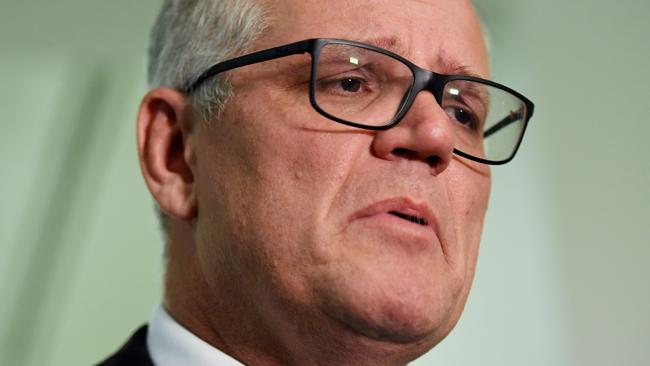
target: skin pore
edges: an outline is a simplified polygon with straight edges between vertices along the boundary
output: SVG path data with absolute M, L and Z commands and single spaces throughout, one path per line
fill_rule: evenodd
M 232 70 L 233 94 L 218 121 L 201 122 L 184 95 L 171 89 L 154 89 L 143 99 L 138 126 L 138 143 L 143 173 L 154 198 L 171 220 L 164 306 L 177 321 L 204 340 L 245 363 L 253 365 L 403 365 L 425 353 L 447 335 L 460 316 L 471 285 L 490 186 L 489 168 L 453 155 L 455 137 L 450 120 L 429 92 L 421 92 L 400 125 L 386 131 L 367 131 L 338 124 L 318 114 L 309 104 L 307 89 L 309 56 L 297 55 Z M 470 72 L 487 78 L 487 56 L 475 14 L 467 0 L 436 0 L 318 1 L 293 0 L 267 2 L 273 26 L 254 43 L 253 51 L 314 37 L 370 41 L 398 52 L 418 65 L 441 73 Z M 393 212 L 422 219 L 425 226 L 402 219 Z

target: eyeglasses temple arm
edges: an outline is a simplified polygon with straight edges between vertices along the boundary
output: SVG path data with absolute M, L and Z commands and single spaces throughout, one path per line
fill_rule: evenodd
M 500 130 L 517 121 L 521 120 L 522 115 L 522 111 L 512 111 L 509 115 L 485 131 L 483 137 L 487 138 Z
M 272 48 L 256 52 L 225 61 L 212 66 L 203 73 L 196 79 L 187 83 L 180 89 L 184 94 L 190 94 L 194 91 L 204 82 L 208 79 L 220 73 L 236 68 L 245 66 L 278 58 L 309 51 L 313 40 L 305 40 L 290 44 Z

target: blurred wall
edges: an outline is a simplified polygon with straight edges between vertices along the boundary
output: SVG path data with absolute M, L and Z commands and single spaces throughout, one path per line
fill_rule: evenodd
M 493 169 L 494 185 L 474 288 L 460 324 L 444 342 L 413 365 L 650 365 L 650 284 L 650 241 L 645 233 L 650 222 L 650 102 L 650 48 L 648 44 L 650 3 L 643 1 L 558 1 L 476 0 L 490 34 L 493 78 L 523 92 L 536 103 L 536 111 L 519 154 L 511 164 Z M 134 328 L 146 321 L 161 292 L 161 242 L 150 199 L 140 176 L 135 152 L 134 121 L 139 99 L 144 94 L 146 36 L 161 1 L 29 0 L 18 2 L 0 0 L 0 98 L 3 113 L 0 122 L 0 289 L 0 365 L 51 365 L 92 364 L 118 348 Z
M 0 1 L 0 100 L 2 104 L 0 127 L 0 164 L 2 168 L 0 216 L 0 365 L 88 365 L 113 352 L 138 324 L 145 322 L 161 291 L 161 243 L 149 196 L 140 176 L 136 157 L 134 120 L 139 101 L 145 90 L 144 71 L 147 33 L 160 1 L 115 1 L 77 0 L 41 1 Z

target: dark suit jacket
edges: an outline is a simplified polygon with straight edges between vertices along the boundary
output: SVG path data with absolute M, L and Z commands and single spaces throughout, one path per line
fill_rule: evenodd
M 121 349 L 104 361 L 98 364 L 97 366 L 154 366 L 153 362 L 146 347 L 147 326 L 145 325 L 136 331 L 125 345 Z

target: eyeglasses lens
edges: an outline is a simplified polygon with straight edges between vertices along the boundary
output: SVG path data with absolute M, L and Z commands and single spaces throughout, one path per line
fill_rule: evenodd
M 400 111 L 414 82 L 414 77 L 410 68 L 399 60 L 379 52 L 355 46 L 340 44 L 327 44 L 321 49 L 314 77 L 314 99 L 320 109 L 331 116 L 349 122 L 370 127 L 380 127 L 390 125 Z M 524 130 L 527 112 L 524 102 L 509 92 L 480 82 L 468 80 L 452 80 L 445 85 L 441 105 L 452 123 L 455 134 L 455 147 L 464 153 L 490 161 L 503 161 L 509 159 L 515 151 Z
M 397 60 L 381 53 L 366 49 L 347 45 L 335 44 L 330 44 L 322 47 L 315 77 L 315 98 L 318 105 L 322 110 L 331 115 L 350 122 L 375 127 L 384 126 L 390 124 L 397 113 L 404 97 L 412 85 L 414 76 L 408 66 Z

